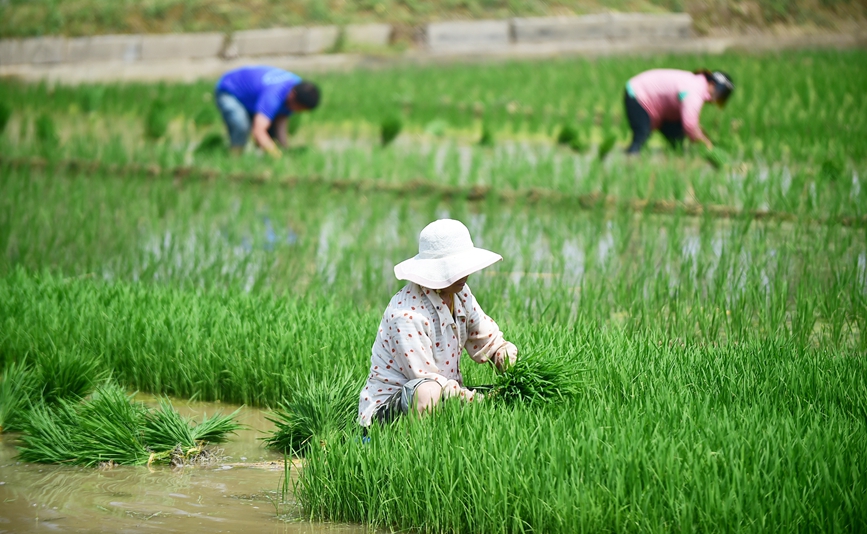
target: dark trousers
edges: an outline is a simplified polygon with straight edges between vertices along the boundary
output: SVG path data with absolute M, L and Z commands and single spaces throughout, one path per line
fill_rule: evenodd
M 628 121 L 633 132 L 633 140 L 626 152 L 632 154 L 639 153 L 641 149 L 648 139 L 652 131 L 650 118 L 647 112 L 636 99 L 624 91 L 624 105 Z M 681 120 L 661 123 L 659 130 L 667 139 L 672 148 L 676 148 L 682 145 L 685 136 Z

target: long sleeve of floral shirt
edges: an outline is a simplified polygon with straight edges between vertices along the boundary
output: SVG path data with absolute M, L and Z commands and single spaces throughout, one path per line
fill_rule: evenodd
M 504 337 L 497 324 L 482 311 L 468 286 L 454 296 L 454 317 L 445 302 L 436 292 L 410 282 L 392 298 L 382 318 L 372 350 L 370 371 L 367 382 L 361 392 L 359 406 L 359 424 L 369 426 L 376 409 L 409 380 L 417 378 L 431 378 L 445 388 L 449 381 L 455 381 L 459 387 L 463 386 L 459 365 L 462 349 L 466 350 L 471 359 L 479 363 L 491 362 L 499 367 L 508 356 L 507 352 L 517 350 Z

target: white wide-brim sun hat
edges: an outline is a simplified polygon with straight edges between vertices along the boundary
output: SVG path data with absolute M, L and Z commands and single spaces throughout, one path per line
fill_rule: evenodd
M 475 247 L 466 226 L 458 220 L 442 219 L 431 223 L 422 230 L 419 236 L 419 254 L 396 265 L 394 271 L 397 279 L 410 281 L 431 289 L 442 289 L 450 286 L 459 280 L 502 259 L 500 255 L 485 249 Z

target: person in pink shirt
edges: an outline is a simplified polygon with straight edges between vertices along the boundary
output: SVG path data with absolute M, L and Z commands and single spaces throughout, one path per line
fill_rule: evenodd
M 386 423 L 411 412 L 422 413 L 433 410 L 443 399 L 455 398 L 468 402 L 481 400 L 482 394 L 464 387 L 460 366 L 461 355 L 465 351 L 472 360 L 481 364 L 490 363 L 500 372 L 516 362 L 518 350 L 514 344 L 506 340 L 498 325 L 484 312 L 466 282 L 468 276 L 502 259 L 501 255 L 475 246 L 465 225 L 458 220 L 442 219 L 428 224 L 419 235 L 419 254 L 394 266 L 396 278 L 409 281 L 391 300 L 383 315 L 372 350 L 369 377 L 360 393 L 357 422 L 365 428 L 375 422 Z
M 725 72 L 702 70 L 694 72 L 672 69 L 652 69 L 636 75 L 627 82 L 624 95 L 624 102 L 627 116 L 634 137 L 627 153 L 638 154 L 653 130 L 659 130 L 674 148 L 681 145 L 686 135 L 694 142 L 700 142 L 710 149 L 713 145 L 700 128 L 699 117 L 704 102 L 712 102 L 723 108 L 734 88 L 731 78 Z

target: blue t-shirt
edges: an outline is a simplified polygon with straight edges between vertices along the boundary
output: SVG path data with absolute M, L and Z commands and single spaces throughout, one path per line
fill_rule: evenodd
M 262 113 L 273 121 L 278 116 L 289 116 L 291 112 L 286 105 L 286 97 L 292 89 L 302 81 L 297 75 L 278 68 L 266 66 L 247 66 L 230 71 L 222 76 L 216 87 L 217 91 L 224 91 L 236 97 L 251 115 Z

